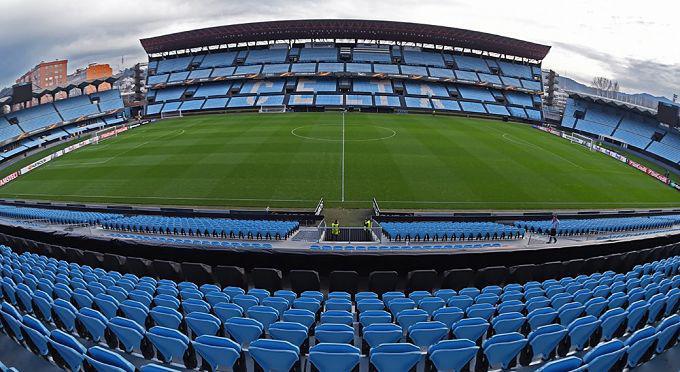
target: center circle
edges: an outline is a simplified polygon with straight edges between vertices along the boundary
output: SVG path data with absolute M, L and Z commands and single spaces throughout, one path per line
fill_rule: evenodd
M 294 136 L 302 139 L 331 142 L 342 142 L 342 124 L 312 124 L 296 127 L 289 132 Z M 353 124 L 345 124 L 345 142 L 364 142 L 385 140 L 396 136 L 397 132 L 392 129 L 380 126 Z M 368 130 L 371 129 L 368 133 L 362 133 L 358 139 L 352 137 L 355 132 L 353 132 L 347 128 L 360 128 Z

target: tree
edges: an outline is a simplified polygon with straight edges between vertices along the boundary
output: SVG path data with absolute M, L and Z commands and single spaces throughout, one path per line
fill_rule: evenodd
M 594 77 L 592 83 L 593 87 L 596 89 L 597 95 L 613 98 L 620 90 L 619 82 L 603 77 Z

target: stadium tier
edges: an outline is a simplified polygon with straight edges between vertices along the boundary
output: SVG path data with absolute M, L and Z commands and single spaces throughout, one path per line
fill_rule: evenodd
M 627 105 L 622 103 L 573 93 L 567 100 L 561 126 L 591 135 L 598 138 L 613 140 L 625 144 L 654 157 L 667 161 L 676 165 L 680 164 L 680 131 L 661 124 L 650 110 Z
M 42 104 L 32 107 L 7 113 L 0 117 L 0 141 L 3 145 L 0 151 L 0 159 L 7 159 L 46 143 L 80 133 L 124 122 L 124 105 L 119 90 L 109 90 L 86 95 L 81 95 Z
M 566 366 L 592 371 L 618 370 L 640 366 L 677 343 L 680 326 L 680 256 L 640 264 L 621 274 L 613 271 L 521 283 L 428 290 L 361 292 L 271 289 L 216 285 L 212 282 L 177 281 L 105 270 L 26 252 L 20 255 L 1 245 L 2 303 L 0 307 L 1 331 L 17 343 L 62 368 L 72 370 L 168 370 L 175 368 L 250 371 L 254 362 L 257 370 L 306 370 L 307 361 L 318 371 L 367 371 L 369 366 L 379 371 L 408 371 L 415 367 L 431 370 L 460 370 L 471 367 L 477 372 L 500 368 L 504 370 L 531 365 L 541 371 L 561 371 Z M 291 273 L 291 283 L 299 283 L 303 273 Z
M 381 110 L 422 111 L 437 111 L 472 115 L 497 116 L 533 121 L 542 121 L 540 96 L 543 89 L 540 68 L 543 52 L 524 50 L 526 42 L 514 41 L 518 48 L 512 53 L 503 53 L 523 58 L 504 60 L 480 54 L 465 55 L 447 50 L 364 43 L 312 43 L 295 41 L 304 38 L 304 32 L 295 34 L 290 43 L 258 47 L 237 46 L 228 50 L 169 55 L 177 45 L 172 42 L 175 34 L 141 40 L 150 57 L 146 115 L 160 115 L 175 112 L 258 109 L 269 95 L 277 94 L 276 105 L 305 110 L 311 107 L 343 107 Z M 211 29 L 206 35 L 220 34 L 223 41 L 264 41 L 277 22 L 248 25 L 249 32 L 234 34 L 226 30 L 238 29 L 239 25 Z M 385 40 L 404 41 L 399 28 L 408 25 L 391 22 L 356 21 L 362 24 L 394 27 L 394 32 L 384 34 Z M 207 46 L 212 40 L 210 36 L 202 40 L 198 34 L 206 30 L 185 33 L 194 45 Z M 362 32 L 362 26 L 358 24 L 354 30 L 349 28 L 332 36 L 332 26 L 327 25 L 330 39 L 346 39 L 346 32 Z M 322 21 L 293 21 L 299 29 Z M 457 40 L 452 37 L 442 46 L 457 47 Z M 279 30 L 276 40 L 286 39 L 287 31 Z M 501 46 L 491 43 L 484 51 L 493 51 Z M 454 34 L 453 29 L 442 28 L 441 32 Z M 547 51 L 546 47 L 530 44 L 534 48 Z M 194 98 L 216 97 L 211 101 Z M 423 34 L 423 43 L 429 35 Z M 177 103 L 191 101 L 190 105 Z M 306 96 L 295 95 L 304 91 Z M 259 27 L 268 32 L 258 32 Z

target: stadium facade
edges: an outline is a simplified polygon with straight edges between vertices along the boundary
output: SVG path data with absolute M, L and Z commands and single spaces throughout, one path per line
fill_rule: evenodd
M 140 40 L 149 57 L 147 105 L 146 114 L 152 116 L 177 113 L 261 110 L 273 107 L 286 107 L 290 110 L 303 111 L 343 108 L 366 111 L 455 113 L 472 116 L 485 116 L 537 122 L 542 120 L 541 103 L 542 90 L 541 63 L 551 47 L 525 41 L 479 32 L 446 27 L 400 22 L 349 20 L 292 20 L 231 25 L 184 32 Z

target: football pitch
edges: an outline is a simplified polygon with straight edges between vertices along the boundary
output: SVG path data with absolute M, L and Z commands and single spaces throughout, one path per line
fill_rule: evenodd
M 119 136 L 68 154 L 0 188 L 0 197 L 25 199 L 104 203 L 229 207 L 313 208 L 321 197 L 330 207 L 369 208 L 374 196 L 384 209 L 498 210 L 644 208 L 680 207 L 680 193 L 632 168 L 603 155 L 524 125 L 488 120 L 445 116 L 343 113 L 328 113 L 203 115 L 164 120 L 137 128 Z

